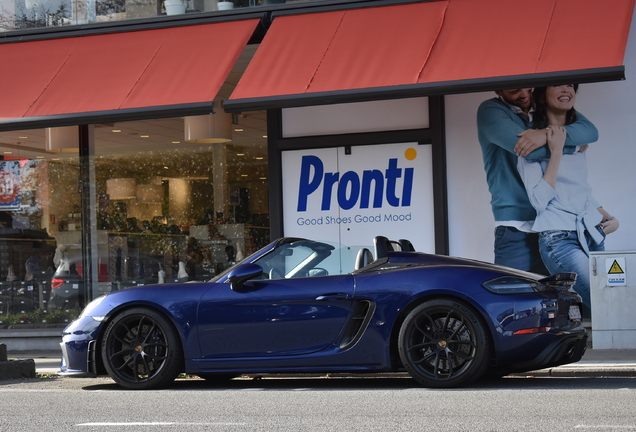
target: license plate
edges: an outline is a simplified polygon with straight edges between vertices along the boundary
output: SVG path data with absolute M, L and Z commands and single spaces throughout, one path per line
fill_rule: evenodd
M 569 311 L 569 316 L 570 320 L 580 320 L 581 318 L 581 314 L 579 306 L 570 306 Z

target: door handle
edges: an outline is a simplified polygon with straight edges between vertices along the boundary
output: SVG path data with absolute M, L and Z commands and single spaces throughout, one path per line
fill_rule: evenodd
M 346 300 L 349 296 L 345 293 L 331 293 L 329 294 L 321 295 L 316 298 L 317 301 L 323 301 L 328 300 L 326 301 L 333 300 Z

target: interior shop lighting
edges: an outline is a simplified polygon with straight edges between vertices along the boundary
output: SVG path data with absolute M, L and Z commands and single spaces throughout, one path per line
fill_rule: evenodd
M 108 179 L 106 183 L 107 189 L 107 193 L 109 196 L 110 200 L 121 200 L 132 199 L 136 198 L 137 194 L 136 181 L 134 178 L 115 178 L 113 179 Z
M 205 115 L 185 117 L 184 132 L 186 142 L 193 143 L 209 144 L 230 142 L 232 139 L 232 118 L 231 114 L 225 112 L 221 107 L 221 102 L 213 102 L 213 113 Z
M 136 194 L 137 202 L 144 203 L 159 203 L 163 201 L 164 195 L 164 189 L 162 185 L 136 185 Z
M 79 130 L 77 126 L 69 126 L 65 127 L 58 127 L 46 128 L 45 135 L 45 139 L 46 151 L 51 152 L 79 152 Z

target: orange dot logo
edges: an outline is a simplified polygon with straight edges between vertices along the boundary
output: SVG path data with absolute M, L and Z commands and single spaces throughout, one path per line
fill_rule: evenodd
M 416 149 L 412 148 L 408 148 L 405 152 L 405 158 L 410 161 L 414 160 L 417 156 L 417 152 Z

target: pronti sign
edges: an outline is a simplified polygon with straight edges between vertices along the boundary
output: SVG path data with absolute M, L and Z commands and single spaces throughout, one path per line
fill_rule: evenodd
M 283 209 L 285 235 L 332 241 L 352 246 L 361 245 L 370 245 L 374 236 L 383 235 L 393 239 L 407 238 L 412 241 L 418 250 L 434 252 L 433 189 L 432 181 L 430 146 L 413 143 L 392 144 L 352 147 L 349 155 L 344 147 L 324 149 L 287 151 L 283 152 Z

